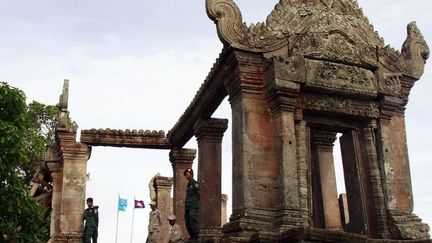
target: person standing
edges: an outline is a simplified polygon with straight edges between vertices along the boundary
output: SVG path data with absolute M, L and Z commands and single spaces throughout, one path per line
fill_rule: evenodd
M 198 215 L 200 203 L 200 192 L 199 183 L 193 178 L 194 176 L 193 170 L 190 167 L 183 172 L 185 177 L 188 181 L 186 193 L 185 204 L 185 221 L 186 227 L 190 236 L 190 241 L 197 241 L 199 232 L 199 222 Z
M 161 224 L 161 213 L 159 209 L 157 209 L 157 206 L 155 201 L 151 201 L 149 204 L 152 210 L 150 213 L 149 218 L 148 232 L 147 243 L 158 243 L 160 230 Z
M 88 208 L 84 210 L 83 219 L 85 221 L 85 225 L 84 229 L 83 240 L 84 243 L 97 243 L 98 233 L 98 224 L 99 220 L 98 213 L 98 206 L 93 206 L 93 198 L 89 197 L 86 201 Z
M 168 219 L 170 226 L 169 235 L 169 239 L 168 243 L 177 243 L 184 242 L 182 239 L 182 232 L 181 228 L 176 222 L 176 216 L 174 215 L 170 215 L 168 218 Z

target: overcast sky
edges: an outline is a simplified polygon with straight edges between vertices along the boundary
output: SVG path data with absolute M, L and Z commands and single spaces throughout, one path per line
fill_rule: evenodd
M 185 1 L 175 0 L 161 1 L 139 0 L 1 0 L 0 5 L 2 12 L 0 19 L 0 79 L 23 90 L 30 101 L 35 100 L 48 104 L 56 104 L 63 85 L 63 79 L 70 79 L 69 112 L 81 129 L 97 128 L 170 130 L 189 104 L 208 73 L 222 47 L 215 30 L 215 26 L 205 13 L 204 0 Z M 165 176 L 172 176 L 172 170 L 168 157 L 168 151 L 94 147 L 87 167 L 91 179 L 87 186 L 87 196 L 94 196 L 95 204 L 100 206 L 99 242 L 114 242 L 118 193 L 132 204 L 133 197 L 149 202 L 148 183 L 152 176 L 158 172 Z M 426 223 L 432 223 L 432 188 L 429 183 L 432 166 L 429 150 L 432 133 L 430 126 L 432 99 L 432 65 L 427 64 L 423 78 L 417 82 L 412 90 L 406 112 L 406 120 L 415 206 L 415 211 Z M 360 5 L 385 42 L 398 50 L 406 37 L 406 25 L 415 19 L 427 42 L 432 46 L 432 0 L 359 0 Z M 263 21 L 278 0 L 236 0 L 247 23 Z M 227 129 L 223 144 L 223 192 L 228 194 L 228 204 L 231 204 L 231 130 Z M 142 242 L 146 239 L 149 207 L 135 211 L 133 242 Z M 130 242 L 132 211 L 130 206 L 125 213 L 120 213 L 118 242 Z M 214 116 L 218 118 L 230 118 L 230 106 L 225 100 Z M 194 137 L 185 147 L 197 148 Z

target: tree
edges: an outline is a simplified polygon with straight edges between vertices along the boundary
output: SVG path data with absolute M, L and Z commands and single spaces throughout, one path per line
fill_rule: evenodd
M 26 177 L 24 168 L 31 167 L 31 162 L 40 160 L 45 147 L 44 141 L 43 137 L 39 135 L 29 113 L 25 100 L 25 96 L 23 92 L 4 83 L 0 83 L 0 213 L 0 241 L 13 242 L 42 242 L 43 238 L 46 234 L 46 223 L 43 210 L 39 206 L 37 202 L 27 194 L 28 188 L 24 179 Z

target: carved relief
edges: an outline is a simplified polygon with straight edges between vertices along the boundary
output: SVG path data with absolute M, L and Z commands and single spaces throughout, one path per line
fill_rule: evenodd
M 334 63 L 308 60 L 306 64 L 308 71 L 306 75 L 306 85 L 310 87 L 321 88 L 331 91 L 354 95 L 360 95 L 368 97 L 375 97 L 377 94 L 377 90 L 375 76 L 371 71 L 357 67 Z
M 302 35 L 307 32 L 312 33 L 327 33 L 336 26 L 345 26 L 344 31 L 348 30 L 350 34 L 347 36 L 353 36 L 362 35 L 363 40 L 374 45 L 383 45 L 382 41 L 364 16 L 362 12 L 355 1 L 318 1 L 280 0 L 264 23 L 259 23 L 253 24 L 248 27 L 242 21 L 241 12 L 233 0 L 206 0 L 206 7 L 208 16 L 217 24 L 218 33 L 222 42 L 237 48 L 254 52 L 270 52 L 279 49 L 288 44 L 288 38 L 293 35 Z
M 407 27 L 407 37 L 402 46 L 400 64 L 403 68 L 406 73 L 418 79 L 420 78 L 424 71 L 424 66 L 429 56 L 430 51 L 428 46 L 425 41 L 420 31 L 417 27 L 415 22 L 410 22 Z
M 344 114 L 363 117 L 378 118 L 380 114 L 377 102 L 357 100 L 335 97 L 324 95 L 320 96 L 316 95 L 304 95 L 298 98 L 298 107 L 304 109 L 323 112 L 327 112 Z
M 167 149 L 172 147 L 165 135 L 165 132 L 162 130 L 158 131 L 142 130 L 128 130 L 130 129 L 123 130 L 111 129 L 100 129 L 82 130 L 80 139 L 82 143 L 85 143 L 91 145 L 116 146 L 123 147 L 131 147 L 152 148 L 156 148 Z
M 388 94 L 398 96 L 401 94 L 401 86 L 400 75 L 383 74 L 379 79 L 378 85 L 380 94 L 381 93 Z
M 410 22 L 407 27 L 407 37 L 402 46 L 401 52 L 398 51 L 388 46 L 378 49 L 379 62 L 382 66 L 386 72 L 404 73 L 408 75 L 417 80 L 421 77 L 424 71 L 424 66 L 426 61 L 429 57 L 430 52 L 429 48 L 415 22 Z

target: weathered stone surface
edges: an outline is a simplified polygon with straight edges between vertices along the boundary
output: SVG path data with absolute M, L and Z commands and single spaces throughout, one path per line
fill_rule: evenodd
M 184 239 L 188 239 L 189 235 L 187 230 L 185 226 L 185 220 L 184 216 L 185 212 L 185 195 L 187 183 L 188 183 L 183 173 L 188 168 L 192 168 L 193 161 L 196 156 L 196 149 L 184 149 L 175 149 L 171 150 L 169 155 L 173 170 L 173 214 L 176 215 L 177 223 L 182 227 L 182 231 Z
M 200 187 L 200 205 L 199 212 L 200 234 L 199 233 L 200 240 L 205 242 L 209 241 L 218 242 L 221 235 L 221 205 L 222 167 L 222 137 L 228 125 L 228 120 L 211 118 L 212 119 L 200 119 L 194 126 L 194 133 L 197 138 L 198 144 L 198 180 Z M 207 212 L 213 212 L 210 214 Z
M 101 129 L 81 130 L 81 136 L 80 141 L 89 145 L 96 146 L 106 146 L 121 147 L 142 148 L 165 149 L 169 149 L 172 147 L 165 135 L 165 131 L 135 130 L 128 130 L 130 129 L 122 130 L 111 129 Z
M 161 213 L 161 224 L 159 238 L 158 242 L 168 242 L 169 238 L 169 224 L 167 220 L 168 216 L 172 214 L 171 208 L 172 202 L 171 194 L 171 190 L 173 183 L 173 178 L 169 177 L 157 176 L 154 179 L 154 185 L 156 193 L 156 200 L 157 206 Z
M 186 184 L 182 171 L 191 166 L 196 151 L 182 148 L 195 133 L 199 144 L 199 179 L 204 188 L 205 212 L 216 208 L 218 213 L 205 218 L 201 212 L 201 241 L 244 242 L 429 242 L 429 226 L 413 213 L 412 193 L 408 154 L 406 142 L 404 111 L 411 88 L 424 72 L 424 65 L 429 56 L 429 48 L 414 21 L 407 26 L 407 37 L 400 52 L 386 45 L 363 14 L 356 1 L 346 0 L 280 0 L 264 23 L 247 26 L 242 22 L 241 12 L 233 0 L 206 0 L 206 9 L 209 17 L 216 23 L 219 36 L 224 45 L 222 52 L 192 101 L 178 121 L 168 133 L 122 130 L 83 130 L 81 138 L 82 144 L 75 142 L 76 131 L 66 124 L 68 87 L 66 82 L 60 102 L 59 126 L 56 146 L 47 158 L 53 181 L 52 242 L 75 242 L 81 234 L 77 211 L 81 209 L 78 203 L 83 202 L 85 166 L 90 150 L 87 145 L 119 146 L 142 148 L 171 149 L 170 156 L 174 177 L 174 211 L 180 225 L 184 225 L 184 193 Z M 227 95 L 232 108 L 233 188 L 232 202 L 233 214 L 220 232 L 221 217 L 220 166 L 221 149 L 220 143 L 226 122 L 210 124 L 202 121 L 216 121 L 210 117 Z M 333 149 L 336 133 L 340 133 L 346 186 L 346 211 L 350 222 L 341 223 L 334 168 Z M 164 191 L 162 183 L 158 191 Z

